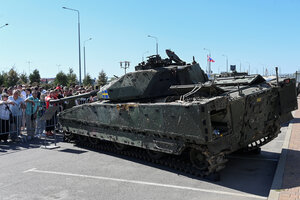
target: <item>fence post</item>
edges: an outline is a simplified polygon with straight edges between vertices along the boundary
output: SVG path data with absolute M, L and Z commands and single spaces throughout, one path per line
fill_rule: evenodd
M 57 145 L 57 134 L 56 136 L 58 128 L 57 117 L 57 111 L 59 111 L 58 107 L 56 106 L 49 108 L 44 114 L 44 119 L 47 121 L 48 121 L 48 128 L 51 127 L 53 127 L 53 135 L 54 139 L 53 144 L 48 145 L 47 141 L 48 141 L 49 136 L 45 135 L 44 140 L 44 145 L 40 147 L 46 149 L 53 149 L 61 147 Z M 47 129 L 47 122 L 45 128 Z

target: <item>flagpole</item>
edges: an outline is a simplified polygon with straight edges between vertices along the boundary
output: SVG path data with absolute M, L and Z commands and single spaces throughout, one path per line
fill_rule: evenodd
M 209 59 L 209 75 L 211 75 L 211 61 Z M 209 54 L 209 58 L 211 58 L 211 54 Z
M 224 54 L 222 56 L 226 57 L 226 72 L 228 72 L 228 56 Z
M 209 55 L 207 53 L 207 60 L 206 73 L 209 73 L 209 64 L 208 57 Z
M 207 51 L 208 51 L 207 62 L 208 73 L 209 77 L 211 73 L 211 63 L 209 59 L 211 57 L 211 53 L 209 49 L 205 48 L 203 49 Z

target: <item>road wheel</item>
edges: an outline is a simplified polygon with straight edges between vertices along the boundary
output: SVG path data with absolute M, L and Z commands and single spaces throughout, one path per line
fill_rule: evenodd
M 209 164 L 206 160 L 206 158 L 202 153 L 201 151 L 195 149 L 191 149 L 190 152 L 190 160 L 193 165 L 197 168 L 201 170 L 204 170 L 208 168 Z
M 73 134 L 71 132 L 65 131 L 64 132 L 63 141 L 66 142 L 70 142 L 73 138 Z
M 90 144 L 94 145 L 98 144 L 99 140 L 98 138 L 90 137 L 88 137 L 88 139 L 90 143 Z
M 77 136 L 77 137 L 80 143 L 81 142 L 86 142 L 88 140 L 86 136 L 80 135 Z
M 147 153 L 152 159 L 157 160 L 161 158 L 165 155 L 164 153 L 151 150 L 149 150 L 148 148 Z
M 126 149 L 127 147 L 128 146 L 120 143 L 114 142 L 113 145 L 118 151 L 122 151 Z

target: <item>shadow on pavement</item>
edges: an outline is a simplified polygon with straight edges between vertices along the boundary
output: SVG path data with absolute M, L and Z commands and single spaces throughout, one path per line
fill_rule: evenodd
M 283 176 L 282 185 L 280 186 L 275 186 L 275 188 L 271 188 L 277 190 L 283 189 L 287 189 L 296 187 L 300 187 L 300 151 L 288 149 L 282 149 L 283 153 L 286 153 L 286 162 L 284 168 L 284 172 Z
M 43 138 L 35 138 L 31 140 L 26 140 L 26 138 L 24 135 L 21 140 L 17 142 L 8 141 L 10 142 L 3 143 L 5 142 L 0 142 L 0 156 L 13 153 L 20 151 L 36 148 L 40 148 L 41 146 L 45 145 L 45 139 Z M 62 140 L 63 136 L 61 134 L 57 134 L 57 142 L 63 141 Z M 50 143 L 55 139 L 52 137 L 48 138 L 47 137 L 46 143 L 50 142 Z
M 279 158 L 279 154 L 265 151 L 261 151 L 261 153 L 257 155 L 248 155 L 238 154 L 238 157 L 234 156 L 229 156 L 228 161 L 225 168 L 220 173 L 220 181 L 211 181 L 207 179 L 195 176 L 170 168 L 135 158 L 92 148 L 87 147 L 83 147 L 75 145 L 77 147 L 104 154 L 116 157 L 155 168 L 173 173 L 183 176 L 217 185 L 247 193 L 266 197 L 268 196 L 276 169 L 277 165 L 277 159 Z
M 88 152 L 88 151 L 79 150 L 73 149 L 65 149 L 61 150 L 58 151 L 62 152 L 71 153 L 76 154 L 80 154 Z
M 273 179 L 276 169 L 278 161 L 276 160 L 281 156 L 277 153 L 274 153 L 265 151 L 261 151 L 261 154 L 257 155 L 241 155 L 236 158 L 235 155 L 232 157 L 230 157 L 225 169 L 221 171 L 221 181 L 216 183 L 216 184 L 233 189 L 244 192 L 256 195 L 263 196 L 267 197 L 271 188 Z
M 294 124 L 295 123 L 299 123 L 300 122 L 300 118 L 294 117 L 291 118 L 293 119 L 285 123 L 281 124 L 281 127 L 288 127 L 290 123 Z
M 83 147 L 79 146 L 80 150 L 71 148 L 59 150 L 58 151 L 67 153 L 80 154 L 90 151 L 98 152 L 104 154 L 128 160 L 137 163 L 155 168 L 177 174 L 180 176 L 188 177 L 203 182 L 209 182 L 209 183 L 236 190 L 242 192 L 267 197 L 270 190 L 280 154 L 266 151 L 261 151 L 261 153 L 257 155 L 249 155 L 241 153 L 228 156 L 228 161 L 226 164 L 226 168 L 220 172 L 220 181 L 215 182 L 202 178 L 197 177 L 186 173 L 150 162 L 127 156 L 87 147 Z M 39 148 L 43 145 L 44 141 L 43 139 L 37 139 L 26 143 L 14 143 L 6 144 L 0 143 L 0 156 L 3 155 L 33 148 Z M 286 184 L 284 188 L 292 187 L 300 185 L 300 177 L 295 182 L 288 182 L 289 185 Z M 299 151 L 290 153 L 290 159 L 296 157 L 300 157 Z M 62 135 L 57 135 L 57 142 L 63 142 Z M 293 167 L 293 169 L 299 169 L 299 164 L 297 167 Z
M 295 123 L 300 123 L 300 118 L 295 117 L 293 120 L 292 119 L 290 123 L 297 124 Z

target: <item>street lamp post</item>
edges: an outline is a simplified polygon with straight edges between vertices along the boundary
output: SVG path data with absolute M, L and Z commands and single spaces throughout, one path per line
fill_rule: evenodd
M 148 37 L 154 38 L 156 41 L 156 55 L 158 55 L 158 38 L 154 36 L 148 35 Z
M 60 68 L 61 64 L 56 64 L 56 65 L 58 68 L 58 74 L 60 72 Z
M 250 68 L 250 63 L 249 62 L 245 62 L 248 63 L 248 69 L 249 67 L 248 71 L 248 75 L 252 74 L 251 73 Z
M 226 58 L 226 72 L 228 72 L 228 56 L 224 54 L 221 56 L 225 56 Z
M 84 49 L 83 47 L 84 53 L 84 78 L 86 78 L 86 60 L 85 47 L 85 43 L 88 41 L 92 40 L 92 38 L 90 38 L 84 41 Z
M 124 69 L 126 75 L 126 70 L 128 69 L 130 65 L 130 61 L 120 61 L 120 67 Z M 123 65 L 124 63 L 124 67 Z
M 211 57 L 211 53 L 209 49 L 205 48 L 203 49 L 207 51 L 208 51 L 209 55 L 208 53 L 207 62 L 207 67 L 208 73 L 210 76 L 211 72 L 211 63 L 208 58 L 209 57 Z
M 6 27 L 4 26 L 8 26 L 8 23 L 5 24 L 1 26 L 0 27 L 1 28 Z
M 239 66 L 240 70 L 240 73 L 242 71 L 241 66 L 242 68 L 241 60 L 239 60 L 240 64 L 240 68 Z
M 267 68 L 265 64 L 261 63 L 259 63 L 263 66 L 262 71 L 262 76 L 265 76 L 265 66 Z
M 81 49 L 80 34 L 80 15 L 79 10 L 74 9 L 65 7 L 63 7 L 61 8 L 65 9 L 77 12 L 78 16 L 78 37 L 79 53 L 79 85 L 81 85 Z
M 29 69 L 29 76 L 30 74 L 31 69 L 29 68 L 31 68 L 31 64 L 32 62 L 31 61 L 27 61 Z

